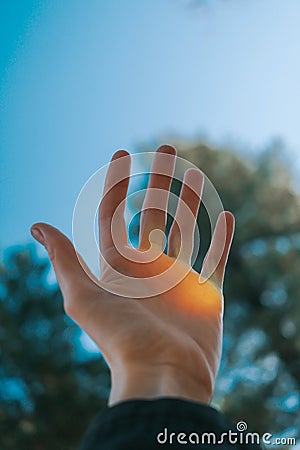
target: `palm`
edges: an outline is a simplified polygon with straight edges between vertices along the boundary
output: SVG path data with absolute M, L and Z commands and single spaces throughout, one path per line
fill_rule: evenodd
M 97 291 L 88 314 L 80 325 L 87 330 L 98 345 L 109 364 L 113 366 L 112 356 L 119 359 L 124 363 L 128 361 L 137 361 L 141 364 L 150 360 L 154 363 L 166 364 L 180 360 L 183 365 L 193 358 L 194 365 L 198 367 L 198 372 L 206 383 L 211 384 L 217 372 L 221 349 L 222 331 L 222 308 L 223 300 L 221 291 L 209 281 L 199 284 L 199 275 L 191 269 L 186 277 L 170 290 L 158 296 L 140 299 L 136 299 L 110 294 L 102 290 Z M 174 259 L 162 253 L 160 258 L 153 262 L 148 264 L 148 273 L 156 273 L 163 267 L 169 266 Z M 140 266 L 133 263 L 127 263 L 126 268 L 127 275 L 139 276 Z M 114 280 L 108 268 L 104 273 L 102 278 L 113 285 Z

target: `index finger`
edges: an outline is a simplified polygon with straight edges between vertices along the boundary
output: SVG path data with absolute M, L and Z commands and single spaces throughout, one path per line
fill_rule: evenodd
M 115 244 L 116 240 L 122 246 L 127 244 L 128 242 L 126 226 L 124 217 L 125 203 L 128 187 L 130 175 L 130 165 L 131 161 L 129 153 L 123 150 L 122 150 L 115 153 L 111 160 L 106 177 L 103 196 L 99 208 L 99 215 L 98 219 L 99 229 L 100 253 L 102 253 L 105 258 L 116 251 Z M 113 236 L 111 227 L 113 216 L 118 229 L 117 236 Z M 118 215 L 114 217 L 115 213 Z

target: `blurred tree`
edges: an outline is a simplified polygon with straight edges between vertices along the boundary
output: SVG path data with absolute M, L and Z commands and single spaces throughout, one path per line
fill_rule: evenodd
M 224 354 L 213 401 L 234 421 L 245 420 L 253 431 L 276 433 L 286 432 L 288 436 L 299 436 L 300 382 L 300 304 L 297 297 L 300 287 L 300 229 L 299 196 L 293 188 L 289 171 L 281 157 L 282 153 L 278 145 L 271 146 L 259 157 L 247 163 L 230 150 L 212 148 L 202 143 L 175 143 L 180 155 L 189 160 L 204 171 L 218 190 L 225 208 L 235 213 L 237 225 L 225 286 L 225 321 Z M 108 373 L 102 359 L 78 359 L 79 328 L 63 314 L 61 295 L 56 287 L 46 283 L 50 264 L 37 256 L 33 245 L 22 249 L 11 249 L 8 257 L 0 267 L 0 424 L 1 428 L 0 447 L 5 449 L 66 450 L 75 448 L 92 417 L 106 402 L 109 386 Z M 210 227 L 206 211 L 202 206 L 198 219 L 202 245 L 194 267 L 199 270 L 210 239 Z M 138 232 L 137 217 L 130 227 L 133 243 Z M 174 182 L 171 189 L 178 194 L 180 187 L 179 182 Z M 140 184 L 145 188 L 145 178 Z
M 49 263 L 37 257 L 34 245 L 21 249 L 14 248 L 7 251 L 8 257 L 0 267 L 0 449 L 65 450 L 76 448 L 91 419 L 106 402 L 109 387 L 108 372 L 102 360 L 81 359 L 80 355 L 79 328 L 63 314 L 62 297 L 56 286 L 52 287 L 46 282 L 49 271 Z

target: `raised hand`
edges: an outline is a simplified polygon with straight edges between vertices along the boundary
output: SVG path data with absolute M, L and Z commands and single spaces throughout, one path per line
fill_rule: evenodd
M 169 146 L 162 146 L 157 152 L 153 165 L 141 216 L 139 249 L 135 249 L 129 245 L 124 215 L 124 208 L 130 175 L 130 157 L 126 151 L 117 152 L 113 157 L 107 176 L 99 213 L 99 221 L 101 257 L 101 279 L 96 284 L 83 268 L 72 244 L 61 232 L 49 225 L 40 223 L 32 227 L 32 235 L 46 247 L 63 294 L 65 311 L 96 342 L 111 370 L 112 384 L 109 404 L 132 398 L 152 398 L 164 396 L 180 397 L 208 403 L 211 397 L 221 355 L 222 335 L 223 299 L 222 288 L 226 264 L 234 230 L 234 218 L 230 212 L 222 213 L 219 217 L 209 250 L 203 265 L 202 278 L 191 268 L 190 261 L 193 245 L 193 234 L 201 197 L 203 178 L 201 171 L 190 169 L 185 173 L 175 218 L 168 238 L 168 254 L 163 253 L 167 203 L 175 160 L 175 150 Z M 212 266 L 215 270 L 209 280 L 204 280 L 204 275 Z M 220 245 L 223 250 L 218 262 L 216 255 Z M 155 291 L 155 295 L 146 295 Z

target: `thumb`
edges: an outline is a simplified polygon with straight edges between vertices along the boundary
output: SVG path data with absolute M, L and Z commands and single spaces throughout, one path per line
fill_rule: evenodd
M 38 223 L 31 226 L 31 233 L 34 238 L 45 247 L 47 251 L 52 264 L 60 287 L 64 297 L 65 301 L 70 297 L 75 297 L 75 294 L 78 294 L 79 288 L 86 288 L 93 284 L 80 264 L 77 254 L 73 245 L 69 239 L 57 229 L 48 224 Z

